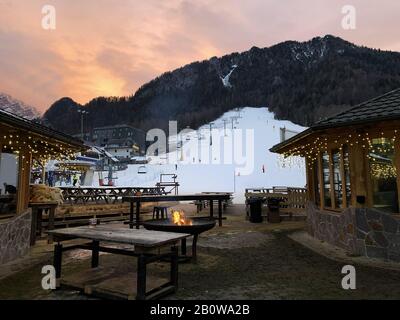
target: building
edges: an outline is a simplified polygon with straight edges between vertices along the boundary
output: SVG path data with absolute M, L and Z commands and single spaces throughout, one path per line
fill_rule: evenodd
M 273 147 L 270 151 L 289 156 L 302 156 L 306 159 L 308 204 L 307 209 L 308 231 L 312 236 L 343 248 L 353 254 L 392 260 L 400 262 L 400 221 L 399 217 L 400 181 L 400 112 L 400 88 L 386 94 L 360 104 L 333 117 L 323 120 L 306 130 Z
M 5 111 L 0 110 L 0 172 L 7 172 L 7 175 L 2 175 L 2 182 L 0 196 L 0 240 L 2 244 L 0 252 L 0 264 L 14 259 L 25 254 L 29 250 L 31 233 L 31 211 L 29 207 L 30 193 L 30 184 L 32 168 L 34 163 L 44 165 L 48 160 L 53 159 L 61 161 L 73 157 L 75 153 L 86 149 L 82 142 L 71 137 L 34 122 Z
M 93 143 L 98 146 L 103 147 L 111 154 L 121 160 L 129 160 L 133 156 L 141 155 L 145 154 L 145 143 L 146 135 L 144 131 L 127 125 L 117 125 L 115 126 L 98 127 L 93 129 L 92 140 Z

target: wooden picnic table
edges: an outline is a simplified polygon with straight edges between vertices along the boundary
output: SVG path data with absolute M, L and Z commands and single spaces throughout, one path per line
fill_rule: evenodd
M 141 196 L 127 196 L 122 198 L 122 202 L 130 202 L 130 219 L 129 224 L 132 229 L 136 224 L 136 229 L 139 229 L 140 223 L 140 208 L 142 202 L 157 202 L 180 201 L 210 201 L 210 218 L 214 218 L 213 205 L 213 201 L 218 201 L 218 216 L 219 226 L 222 226 L 222 219 L 223 221 L 222 212 L 222 202 L 231 199 L 231 193 L 200 193 L 198 194 L 174 195 L 165 195 L 149 196 L 145 195 Z M 134 218 L 134 204 L 136 204 L 136 211 L 135 213 L 136 219 L 135 223 L 133 222 Z
M 88 226 L 48 231 L 57 243 L 54 250 L 54 266 L 56 271 L 57 287 L 61 286 L 62 253 L 69 250 L 78 249 L 92 250 L 91 268 L 97 268 L 99 265 L 99 252 L 104 252 L 138 257 L 137 258 L 136 291 L 136 299 L 142 300 L 149 299 L 154 299 L 176 291 L 178 287 L 178 244 L 180 240 L 187 238 L 190 234 L 181 234 L 166 232 L 142 230 L 133 230 L 126 228 L 99 225 L 94 227 Z M 146 269 L 148 264 L 166 259 L 170 259 L 170 277 L 169 281 L 154 289 L 148 292 L 146 290 Z M 64 248 L 62 242 L 71 239 L 84 239 L 92 241 L 86 244 L 71 245 Z M 134 247 L 130 249 L 126 248 L 122 249 L 109 246 L 101 246 L 100 242 L 128 245 L 133 245 Z M 166 253 L 160 253 L 162 248 L 170 246 L 170 251 Z

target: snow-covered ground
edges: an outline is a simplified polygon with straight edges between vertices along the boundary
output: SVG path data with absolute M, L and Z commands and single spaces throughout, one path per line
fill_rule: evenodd
M 154 186 L 159 180 L 160 174 L 176 173 L 180 184 L 179 194 L 198 192 L 234 192 L 234 203 L 244 203 L 244 193 L 246 188 L 254 188 L 280 186 L 305 187 L 305 172 L 303 159 L 294 158 L 283 161 L 281 156 L 269 152 L 269 148 L 281 141 L 281 127 L 291 131 L 302 132 L 305 128 L 287 121 L 275 120 L 273 113 L 269 112 L 267 108 L 252 108 L 248 107 L 228 112 L 212 123 L 210 136 L 210 125 L 204 125 L 196 131 L 171 136 L 169 141 L 172 145 L 171 152 L 157 156 L 149 155 L 150 163 L 144 167 L 139 165 L 129 165 L 127 170 L 118 172 L 116 186 Z M 98 185 L 97 172 L 93 184 Z M 179 148 L 179 141 L 182 141 L 183 147 Z M 178 140 L 178 148 L 174 147 Z M 147 173 L 137 173 L 144 171 Z

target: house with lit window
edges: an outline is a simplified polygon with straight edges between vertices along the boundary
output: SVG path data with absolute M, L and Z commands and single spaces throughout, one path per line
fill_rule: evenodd
M 273 147 L 270 151 L 282 154 L 286 157 L 295 156 L 304 157 L 306 162 L 307 192 L 308 202 L 307 209 L 307 218 L 308 232 L 314 237 L 345 249 L 352 254 L 396 261 L 400 262 L 400 219 L 399 210 L 400 188 L 400 88 L 355 106 L 346 111 L 321 121 L 304 131 Z
M 144 131 L 128 125 L 117 125 L 113 126 L 98 127 L 93 129 L 92 138 L 92 142 L 97 146 L 103 147 L 104 149 L 115 157 L 122 161 L 129 161 L 134 156 L 144 155 L 145 151 L 145 143 L 146 135 Z

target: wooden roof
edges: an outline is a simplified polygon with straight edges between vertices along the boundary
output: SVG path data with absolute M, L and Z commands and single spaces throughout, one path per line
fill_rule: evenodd
M 79 140 L 68 135 L 55 130 L 48 127 L 35 122 L 24 118 L 4 110 L 0 110 L 0 124 L 10 127 L 15 130 L 22 130 L 31 132 L 31 133 L 39 135 L 50 140 L 54 139 L 73 148 L 81 150 L 86 148 L 81 140 Z
M 400 120 L 400 88 L 357 105 L 347 110 L 329 118 L 320 121 L 304 131 L 289 139 L 272 147 L 270 151 L 279 153 L 284 148 L 307 137 L 313 133 L 326 129 L 333 128 L 356 126 L 364 125 L 380 121 L 395 120 Z
M 343 125 L 347 125 L 363 123 L 380 120 L 387 120 L 400 119 L 400 88 L 383 95 L 367 101 L 355 106 L 348 110 L 327 119 L 317 122 L 313 127 L 321 128 L 322 127 L 335 127 Z

